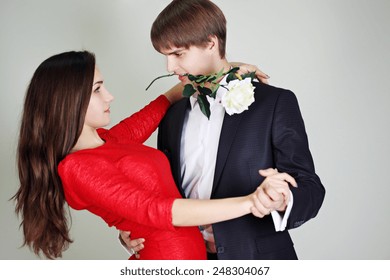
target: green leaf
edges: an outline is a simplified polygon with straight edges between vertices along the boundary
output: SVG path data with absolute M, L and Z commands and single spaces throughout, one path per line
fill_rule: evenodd
M 189 97 L 193 95 L 196 91 L 196 90 L 193 86 L 192 84 L 187 84 L 184 86 L 183 95 L 185 97 Z
M 197 99 L 201 110 L 204 115 L 209 119 L 210 117 L 211 112 L 210 111 L 210 105 L 206 97 L 207 96 L 202 95 L 198 95 L 198 97 Z
M 191 74 L 187 74 L 189 75 L 187 76 L 190 81 L 195 81 L 198 77 L 199 76 L 195 76 Z
M 215 75 L 213 75 L 217 78 L 215 79 L 218 79 L 224 75 L 226 74 L 223 72 L 223 68 Z
M 239 67 L 235 67 L 231 69 L 225 74 L 236 73 L 239 69 Z
M 237 77 L 234 72 L 230 73 L 229 73 L 226 79 L 226 82 L 229 83 L 229 82 L 234 80 L 238 78 Z
M 243 75 L 242 74 L 242 79 L 244 79 L 250 77 L 252 82 L 255 78 L 255 72 L 249 72 L 251 73 L 247 73 Z
M 215 76 L 212 76 L 208 77 L 209 78 L 205 81 L 207 82 L 211 82 L 217 79 L 217 77 Z
M 208 78 L 208 76 L 199 76 L 197 80 L 195 82 L 199 84 L 205 82 Z
M 210 95 L 212 94 L 212 90 L 206 87 L 204 87 L 198 86 L 197 88 L 199 92 L 203 95 Z
M 216 94 L 220 86 L 220 84 L 216 84 L 214 88 L 212 90 L 212 94 L 211 92 L 210 97 L 214 98 L 215 99 L 216 98 Z

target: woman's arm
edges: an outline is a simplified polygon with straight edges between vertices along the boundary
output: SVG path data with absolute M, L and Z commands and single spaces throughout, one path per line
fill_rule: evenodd
M 184 87 L 182 84 L 183 83 L 179 83 L 170 89 L 164 94 L 166 97 L 170 102 L 172 104 L 178 101 L 183 98 L 182 91 L 183 93 Z
M 77 154 L 69 156 L 59 164 L 59 174 L 62 180 L 68 204 L 75 209 L 85 209 L 95 212 L 98 208 L 104 220 L 106 213 L 112 215 L 130 220 L 139 224 L 166 230 L 173 230 L 174 226 L 194 226 L 214 223 L 239 217 L 251 213 L 255 193 L 241 197 L 211 200 L 182 199 L 165 196 L 160 190 L 158 186 L 151 187 L 151 181 L 141 180 L 136 176 L 130 178 L 117 168 L 113 162 L 95 157 L 91 157 L 87 154 Z
M 107 138 L 112 137 L 125 143 L 131 141 L 141 143 L 145 142 L 157 128 L 161 120 L 164 116 L 170 105 L 181 99 L 182 97 L 183 86 L 181 84 L 177 84 L 162 95 L 161 95 L 151 102 L 138 112 L 133 114 L 116 125 L 112 127 L 104 137 Z
M 254 205 L 252 201 L 253 194 L 245 196 L 241 197 L 208 200 L 192 199 L 176 199 L 173 204 L 172 209 L 172 224 L 175 226 L 194 226 L 207 224 L 211 224 L 236 218 L 251 213 L 251 209 Z

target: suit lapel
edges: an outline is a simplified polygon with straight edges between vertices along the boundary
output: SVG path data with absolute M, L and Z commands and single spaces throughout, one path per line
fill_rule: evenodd
M 225 113 L 219 141 L 218 151 L 217 155 L 215 171 L 213 185 L 211 196 L 212 198 L 219 184 L 220 179 L 221 175 L 226 163 L 231 147 L 236 135 L 239 124 L 242 118 L 242 114 L 237 114 L 230 116 L 226 113 Z
M 175 106 L 175 110 L 172 116 L 174 121 L 169 124 L 173 126 L 170 130 L 172 133 L 171 138 L 173 145 L 172 144 L 173 149 L 172 158 L 173 170 L 172 170 L 174 178 L 175 178 L 178 185 L 179 190 L 184 198 L 184 193 L 182 187 L 181 165 L 180 164 L 181 144 L 181 140 L 186 110 L 190 104 L 189 99 L 185 98 L 173 106 Z

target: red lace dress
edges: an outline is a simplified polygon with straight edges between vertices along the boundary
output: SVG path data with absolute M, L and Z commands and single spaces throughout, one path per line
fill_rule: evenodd
M 68 155 L 60 163 L 58 169 L 62 182 L 67 203 L 74 209 L 79 210 L 85 209 L 99 216 L 110 226 L 114 226 L 120 230 L 130 230 L 132 238 L 145 238 L 145 247 L 140 253 L 141 259 L 206 259 L 206 252 L 202 236 L 197 227 L 173 227 L 172 222 L 172 205 L 174 200 L 181 197 L 172 177 L 169 162 L 163 153 L 158 150 L 142 144 L 155 130 L 169 106 L 169 102 L 165 96 L 160 96 L 140 111 L 121 122 L 109 130 L 103 129 L 98 130 L 100 137 L 105 140 L 105 144 L 97 148 L 82 150 Z

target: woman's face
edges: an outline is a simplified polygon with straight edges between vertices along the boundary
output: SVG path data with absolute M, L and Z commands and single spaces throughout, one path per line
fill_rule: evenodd
M 114 98 L 110 93 L 105 87 L 103 82 L 103 78 L 98 68 L 95 66 L 94 82 L 93 80 L 92 92 L 85 119 L 85 125 L 95 129 L 103 127 L 110 123 L 110 104 Z

